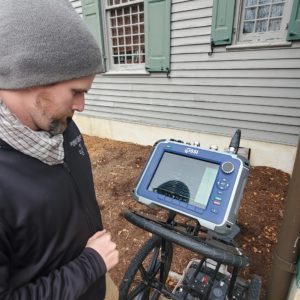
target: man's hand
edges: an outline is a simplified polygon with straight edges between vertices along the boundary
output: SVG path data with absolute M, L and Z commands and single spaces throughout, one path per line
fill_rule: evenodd
M 104 230 L 96 232 L 92 237 L 91 236 L 87 242 L 86 247 L 88 247 L 92 248 L 98 252 L 103 259 L 105 263 L 108 272 L 111 268 L 112 268 L 118 263 L 119 259 L 119 253 L 117 249 L 116 251 L 116 245 L 111 239 L 111 235 Z

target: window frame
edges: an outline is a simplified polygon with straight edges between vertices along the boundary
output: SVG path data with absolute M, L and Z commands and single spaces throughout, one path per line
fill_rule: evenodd
M 244 6 L 244 0 L 236 0 L 236 7 L 234 15 L 234 22 L 233 31 L 232 44 L 227 48 L 232 48 L 242 46 L 246 46 L 259 47 L 265 45 L 274 46 L 283 44 L 290 45 L 290 43 L 286 41 L 288 30 L 288 26 L 290 19 L 291 14 L 291 10 L 293 5 L 292 1 L 286 0 L 282 19 L 281 30 L 272 32 L 262 32 L 250 33 L 246 34 L 242 33 L 243 28 Z
M 103 59 L 106 69 L 106 73 L 117 74 L 121 71 L 121 74 L 146 74 L 155 72 L 160 73 L 170 73 L 171 39 L 171 0 L 143 0 L 144 6 L 144 38 L 145 64 L 133 64 L 129 68 L 134 70 L 125 70 L 128 69 L 128 65 L 120 71 L 112 71 L 112 66 L 111 62 L 112 56 L 111 47 L 108 38 L 107 22 L 106 11 L 103 6 L 105 5 L 105 0 L 81 0 L 82 6 L 82 16 L 87 26 L 99 45 L 101 52 L 101 59 Z
M 132 73 L 130 72 L 136 73 L 145 71 L 145 63 L 125 64 L 113 64 L 113 52 L 112 37 L 110 29 L 110 13 L 111 7 L 107 7 L 107 0 L 102 0 L 102 11 L 101 11 L 104 22 L 104 44 L 106 53 L 107 73 L 116 73 L 120 72 L 121 73 L 127 72 Z M 117 5 L 116 8 L 121 8 L 144 2 L 144 0 L 135 0 L 119 5 Z M 146 56 L 145 39 L 145 29 L 144 32 L 144 50 Z M 145 20 L 144 25 L 145 27 Z

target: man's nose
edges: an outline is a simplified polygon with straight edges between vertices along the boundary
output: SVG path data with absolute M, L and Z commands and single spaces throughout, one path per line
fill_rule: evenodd
M 82 112 L 84 110 L 85 102 L 85 96 L 83 92 L 82 94 L 78 95 L 75 98 L 75 102 L 74 100 L 72 109 L 76 111 Z

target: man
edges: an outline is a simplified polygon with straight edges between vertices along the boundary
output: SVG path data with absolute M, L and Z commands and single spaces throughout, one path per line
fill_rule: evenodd
M 84 95 L 90 88 L 96 73 L 103 72 L 98 46 L 79 16 L 66 0 L 0 0 L 0 251 L 0 299 L 47 299 L 72 300 L 76 299 L 93 300 L 104 299 L 105 291 L 105 273 L 118 263 L 118 254 L 115 243 L 111 241 L 110 234 L 103 229 L 93 185 L 90 161 L 80 132 L 72 120 L 74 112 L 84 110 Z

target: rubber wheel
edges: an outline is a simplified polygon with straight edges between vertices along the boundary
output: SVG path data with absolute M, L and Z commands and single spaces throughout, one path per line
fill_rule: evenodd
M 160 283 L 164 284 L 167 278 L 171 265 L 173 253 L 173 247 L 171 243 L 165 240 L 165 244 L 164 251 L 162 251 L 162 239 L 156 235 L 147 240 L 139 250 L 129 265 L 119 287 L 119 300 L 147 300 L 145 299 L 157 300 L 160 295 L 159 291 L 150 286 L 151 284 L 160 282 Z

